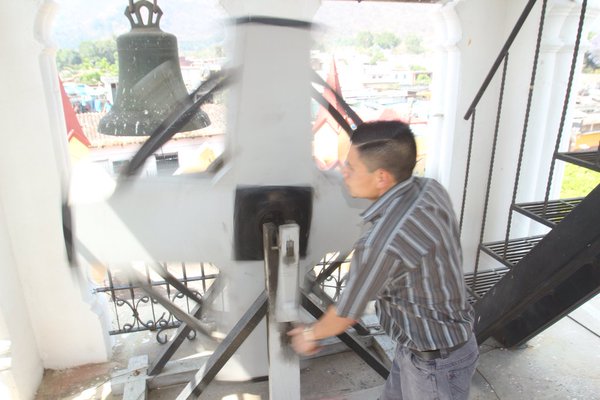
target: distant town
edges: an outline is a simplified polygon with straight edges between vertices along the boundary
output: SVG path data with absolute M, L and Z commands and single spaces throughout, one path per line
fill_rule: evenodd
M 414 22 L 428 18 L 423 8 L 405 4 L 407 15 L 412 15 L 410 33 L 387 30 L 356 30 L 366 26 L 370 29 L 368 16 L 351 32 L 348 24 L 334 24 L 339 31 L 324 36 L 311 53 L 311 66 L 322 78 L 335 85 L 335 89 L 363 120 L 386 119 L 400 119 L 409 123 L 416 135 L 419 148 L 418 173 L 424 173 L 427 150 L 431 92 L 435 59 L 431 47 L 431 32 L 417 31 Z M 146 136 L 115 136 L 98 133 L 99 120 L 109 113 L 117 101 L 118 72 L 116 43 L 114 39 L 80 41 L 78 50 L 65 48 L 58 51 L 57 60 L 61 79 L 71 107 L 75 111 L 85 146 L 72 145 L 78 159 L 84 158 L 99 165 L 110 175 L 115 175 L 134 153 L 136 148 L 146 140 Z M 223 138 L 226 131 L 226 95 L 219 95 L 201 107 L 212 123 L 204 129 L 179 133 L 161 149 L 161 153 L 147 163 L 145 174 L 175 174 L 203 171 L 223 152 Z M 570 138 L 569 151 L 582 151 L 597 148 L 600 141 L 600 79 L 598 74 L 586 73 L 580 75 L 578 95 L 570 110 L 572 126 L 565 128 Z M 347 136 L 334 120 L 324 116 L 322 107 L 314 100 L 311 107 L 313 121 L 314 153 L 316 164 L 323 169 L 336 168 L 345 155 Z M 213 72 L 219 71 L 226 62 L 222 45 L 217 41 L 211 45 L 204 42 L 204 48 L 184 45 L 187 50 L 180 50 L 178 62 L 184 85 L 190 93 Z M 337 4 L 325 3 L 319 21 L 334 21 Z M 379 21 L 384 20 L 385 8 L 392 5 L 370 4 Z M 172 9 L 173 18 L 185 19 L 180 10 Z M 586 55 L 586 67 L 589 71 L 594 59 Z M 99 25 L 94 22 L 94 26 L 110 25 L 108 19 Z M 219 28 L 211 38 L 221 35 Z

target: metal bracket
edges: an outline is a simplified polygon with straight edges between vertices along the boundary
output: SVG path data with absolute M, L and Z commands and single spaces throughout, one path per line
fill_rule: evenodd
M 267 289 L 269 294 L 268 333 L 269 365 L 269 398 L 274 399 L 300 400 L 300 375 L 299 356 L 291 349 L 288 332 L 292 327 L 292 322 L 299 320 L 299 287 L 298 283 L 299 265 L 299 248 L 300 226 L 294 223 L 285 224 L 278 227 L 273 223 L 265 223 L 263 227 L 263 235 L 265 267 L 265 275 L 267 279 Z

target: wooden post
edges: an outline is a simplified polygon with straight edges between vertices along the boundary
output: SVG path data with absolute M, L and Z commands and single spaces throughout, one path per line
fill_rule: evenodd
M 299 226 L 295 224 L 281 225 L 278 230 L 278 234 L 275 238 L 275 228 L 273 224 L 266 224 L 264 228 L 265 265 L 270 304 L 269 303 L 268 324 L 269 374 L 269 399 L 276 399 L 300 400 L 300 374 L 299 357 L 290 347 L 287 332 L 291 327 L 291 323 L 299 320 L 299 289 L 298 285 L 299 257 Z

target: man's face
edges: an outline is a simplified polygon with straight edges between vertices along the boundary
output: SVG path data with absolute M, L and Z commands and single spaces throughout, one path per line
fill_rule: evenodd
M 349 150 L 346 160 L 342 169 L 345 184 L 349 193 L 352 197 L 369 199 L 373 200 L 379 197 L 380 193 L 377 186 L 376 171 L 372 172 L 371 173 L 360 157 L 359 152 L 353 144 Z

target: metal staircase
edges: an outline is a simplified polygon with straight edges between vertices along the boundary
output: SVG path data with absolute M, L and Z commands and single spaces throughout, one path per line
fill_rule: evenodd
M 520 345 L 586 301 L 600 291 L 600 184 L 591 193 L 546 235 L 529 240 L 525 239 L 510 241 L 508 248 L 511 257 L 507 264 L 514 263 L 511 267 L 506 268 L 495 284 L 487 284 L 487 291 L 475 304 L 477 325 L 476 334 L 480 342 L 493 335 L 503 346 L 510 347 Z M 501 249 L 490 250 L 499 258 L 503 255 Z M 486 249 L 493 248 L 487 243 Z
M 570 74 L 563 107 L 559 130 L 551 163 L 545 199 L 541 201 L 517 203 L 516 199 L 533 94 L 535 87 L 536 73 L 544 24 L 547 1 L 543 0 L 524 125 L 512 200 L 509 211 L 505 240 L 483 243 L 487 211 L 505 82 L 509 50 L 522 25 L 527 19 L 537 0 L 530 0 L 527 5 L 465 117 L 471 120 L 471 130 L 470 149 L 472 144 L 477 104 L 502 63 L 504 63 L 498 110 L 482 226 L 474 272 L 465 276 L 476 314 L 476 333 L 479 344 L 492 336 L 506 347 L 518 346 L 537 334 L 595 295 L 600 292 L 600 184 L 583 198 L 549 200 L 555 162 L 566 162 L 600 173 L 600 150 L 581 152 L 558 152 L 570 100 L 572 85 L 586 11 L 587 1 L 583 0 Z M 512 217 L 515 212 L 551 229 L 547 234 L 518 238 L 510 238 Z M 501 266 L 492 270 L 478 271 L 480 254 L 487 254 Z M 461 229 L 463 219 L 470 164 L 468 160 L 461 216 Z

